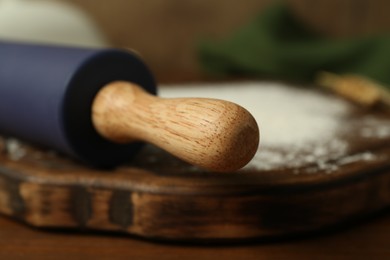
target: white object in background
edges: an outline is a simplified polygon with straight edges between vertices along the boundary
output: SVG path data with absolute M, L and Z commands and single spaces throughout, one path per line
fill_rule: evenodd
M 105 38 L 90 18 L 85 13 L 73 6 L 62 2 L 46 0 L 0 0 L 0 40 L 7 40 L 23 42 L 56 44 L 67 45 L 86 47 L 104 47 L 108 45 Z

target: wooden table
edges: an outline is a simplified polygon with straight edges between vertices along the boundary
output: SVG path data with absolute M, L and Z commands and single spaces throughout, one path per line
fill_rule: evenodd
M 289 238 L 282 241 L 265 242 L 261 241 L 253 241 L 249 243 L 225 245 L 195 245 L 168 243 L 158 243 L 143 240 L 129 236 L 116 235 L 104 233 L 86 233 L 51 230 L 38 230 L 4 217 L 0 217 L 0 259 L 125 259 L 254 259 L 386 259 L 390 259 L 390 210 L 376 216 L 347 227 L 343 227 L 324 234 L 315 234 L 301 238 Z
M 287 259 L 291 260 L 298 259 L 390 259 L 390 209 L 373 216 L 348 226 L 339 227 L 327 232 L 319 234 L 311 234 L 304 237 L 292 237 L 274 241 L 249 241 L 238 244 L 205 244 L 201 245 L 153 242 L 128 235 L 105 233 L 78 232 L 65 230 L 45 230 L 33 228 L 4 216 L 0 216 L 0 259 L 126 259 L 252 259 Z

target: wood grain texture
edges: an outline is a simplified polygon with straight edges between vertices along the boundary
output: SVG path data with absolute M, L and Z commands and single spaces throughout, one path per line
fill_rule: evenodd
M 273 181 L 271 176 L 256 176 L 252 174 L 232 175 L 221 178 L 205 173 L 200 176 L 183 177 L 173 176 L 159 176 L 149 172 L 131 168 L 123 168 L 113 172 L 98 172 L 76 167 L 72 170 L 54 167 L 44 169 L 32 162 L 15 163 L 2 161 L 0 211 L 37 227 L 52 227 L 105 230 L 129 233 L 151 238 L 182 240 L 222 239 L 242 239 L 285 235 L 320 229 L 337 223 L 349 221 L 381 209 L 389 205 L 390 197 L 390 175 L 383 162 L 379 165 L 370 165 L 356 173 L 356 165 L 342 170 L 346 172 L 339 177 L 305 177 L 293 178 L 285 175 Z M 389 156 L 389 150 L 383 150 L 383 155 Z
M 243 240 L 257 238 L 281 237 L 321 230 L 342 223 L 348 223 L 386 208 L 390 203 L 390 138 L 355 144 L 351 155 L 369 151 L 375 156 L 376 160 L 356 161 L 340 165 L 338 169 L 330 174 L 326 171 L 293 173 L 287 169 L 271 171 L 246 171 L 221 175 L 197 169 L 152 146 L 146 147 L 132 163 L 111 171 L 100 171 L 85 167 L 64 157 L 26 146 L 24 156 L 16 160 L 10 158 L 5 151 L 0 156 L 0 213 L 37 227 L 111 231 L 135 235 L 151 239 L 185 241 Z
M 200 259 L 204 260 L 227 259 L 255 259 L 269 259 L 274 260 L 287 259 L 291 260 L 314 259 L 340 259 L 344 260 L 369 259 L 375 259 L 384 260 L 390 257 L 389 243 L 390 239 L 390 211 L 379 215 L 349 227 L 335 230 L 319 235 L 314 235 L 304 238 L 295 238 L 271 243 L 263 241 L 253 241 L 249 243 L 221 245 L 213 246 L 209 244 L 195 246 L 175 243 L 154 243 L 129 236 L 110 235 L 98 233 L 75 232 L 63 230 L 44 230 L 26 227 L 18 222 L 4 217 L 0 217 L 0 259 L 56 259 L 60 260 L 75 259 L 157 259 L 161 260 Z
M 255 120 L 251 114 L 239 105 L 223 100 L 200 98 L 186 98 L 164 99 L 146 93 L 140 86 L 127 82 L 120 81 L 107 84 L 97 95 L 92 106 L 92 120 L 97 131 L 108 140 L 119 143 L 126 143 L 134 141 L 144 141 L 155 145 L 190 163 L 212 171 L 225 172 L 235 171 L 246 165 L 253 157 L 258 149 L 259 139 L 259 129 Z

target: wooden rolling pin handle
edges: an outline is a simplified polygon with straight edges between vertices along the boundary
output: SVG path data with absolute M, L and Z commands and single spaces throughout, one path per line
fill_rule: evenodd
M 118 81 L 109 84 L 100 90 L 95 99 L 92 106 L 92 121 L 98 133 L 107 139 L 119 143 L 125 143 L 137 140 L 149 142 L 194 165 L 217 172 L 228 172 L 236 170 L 247 164 L 252 158 L 257 150 L 259 142 L 259 131 L 256 121 L 248 111 L 236 104 L 230 102 L 215 99 L 193 98 L 185 98 L 163 99 L 146 93 L 141 87 L 128 82 Z

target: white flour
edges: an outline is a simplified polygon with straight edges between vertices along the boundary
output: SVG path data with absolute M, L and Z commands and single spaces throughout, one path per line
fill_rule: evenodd
M 361 161 L 370 161 L 378 159 L 374 154 L 369 151 L 348 155 L 348 143 L 343 139 L 342 134 L 355 134 L 355 138 L 363 140 L 388 140 L 390 136 L 390 120 L 371 116 L 364 116 L 349 124 L 345 123 L 352 110 L 350 103 L 336 97 L 323 94 L 308 89 L 296 88 L 278 83 L 266 82 L 248 82 L 244 83 L 214 84 L 164 86 L 160 88 L 160 97 L 203 97 L 223 99 L 240 104 L 252 113 L 259 124 L 261 135 L 260 148 L 253 159 L 245 168 L 262 171 L 284 169 L 290 169 L 292 173 L 312 173 L 321 172 L 330 173 L 336 171 L 340 166 Z M 7 153 L 11 160 L 18 160 L 26 154 L 24 144 L 13 138 L 4 139 L 0 137 L 0 153 Z M 349 128 L 344 128 L 348 124 Z
M 390 137 L 390 124 L 388 121 L 382 120 L 368 116 L 362 119 L 363 127 L 360 131 L 360 135 L 363 137 L 368 138 L 386 138 Z M 374 126 L 376 127 L 371 127 Z
M 236 83 L 222 84 L 173 86 L 160 88 L 160 96 L 165 97 L 205 97 L 222 99 L 234 102 L 241 105 L 251 112 L 259 124 L 261 137 L 260 148 L 254 158 L 246 167 L 258 170 L 267 170 L 287 168 L 297 168 L 308 165 L 314 165 L 316 169 L 332 172 L 337 169 L 337 165 L 328 161 L 340 158 L 348 152 L 348 144 L 338 136 L 343 130 L 343 118 L 350 113 L 351 105 L 343 100 L 335 97 L 317 93 L 309 89 L 297 89 L 279 83 L 265 82 L 247 82 L 245 83 Z M 390 126 L 376 130 L 368 124 L 361 134 L 368 136 L 378 135 L 377 130 L 383 135 L 390 135 Z M 352 161 L 360 160 L 369 160 L 373 159 L 367 152 L 360 156 L 356 154 Z

